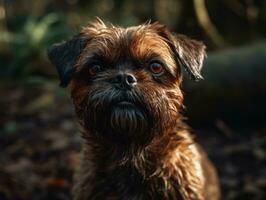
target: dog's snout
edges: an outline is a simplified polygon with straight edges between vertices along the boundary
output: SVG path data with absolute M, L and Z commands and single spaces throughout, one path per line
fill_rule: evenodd
M 112 83 L 113 83 L 122 88 L 130 89 L 131 88 L 135 85 L 137 84 L 137 80 L 135 76 L 133 74 L 129 73 L 120 73 L 114 77 L 112 81 Z

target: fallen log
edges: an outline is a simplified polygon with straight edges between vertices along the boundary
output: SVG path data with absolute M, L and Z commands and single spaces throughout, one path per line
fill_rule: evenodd
M 185 104 L 187 108 L 186 113 L 190 120 L 190 122 L 196 125 L 205 125 L 210 123 L 214 123 L 218 120 L 224 121 L 231 126 L 242 129 L 246 127 L 261 126 L 266 125 L 266 42 L 262 42 L 259 44 L 254 44 L 249 46 L 234 48 L 208 54 L 204 64 L 203 71 L 204 80 L 196 83 L 191 81 L 185 80 L 184 85 L 184 91 L 186 98 Z

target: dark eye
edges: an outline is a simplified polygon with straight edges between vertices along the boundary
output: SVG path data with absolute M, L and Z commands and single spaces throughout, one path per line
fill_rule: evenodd
M 153 74 L 157 75 L 161 74 L 164 70 L 163 65 L 161 63 L 157 62 L 151 62 L 149 66 L 149 69 Z
M 90 68 L 89 66 L 89 70 L 87 71 L 89 71 L 89 75 L 91 76 L 95 76 L 97 73 L 101 71 L 102 67 L 100 65 L 96 64 L 94 66 L 93 64 Z

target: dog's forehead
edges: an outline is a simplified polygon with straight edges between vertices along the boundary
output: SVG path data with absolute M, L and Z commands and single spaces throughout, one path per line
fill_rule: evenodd
M 151 55 L 157 55 L 164 59 L 168 62 L 173 62 L 174 60 L 171 49 L 167 43 L 166 39 L 162 37 L 150 26 L 142 25 L 127 28 L 115 27 L 104 27 L 96 29 L 87 28 L 84 33 L 89 36 L 89 41 L 86 47 L 83 52 L 83 56 L 84 62 L 94 55 L 96 54 L 109 59 L 114 62 L 124 58 L 130 58 L 142 60 Z

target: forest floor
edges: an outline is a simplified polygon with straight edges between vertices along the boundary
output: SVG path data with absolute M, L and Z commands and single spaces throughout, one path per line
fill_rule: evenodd
M 70 189 L 72 185 L 72 177 L 73 171 L 79 162 L 80 139 L 72 105 L 65 92 L 53 84 L 49 84 L 41 87 L 14 87 L 10 86 L 1 88 L 0 111 L 1 109 L 0 123 L 0 200 L 4 199 L 21 200 L 27 199 L 40 200 L 61 200 L 70 199 Z M 245 134 L 231 129 L 221 120 L 215 128 L 203 127 L 195 129 L 196 139 L 206 150 L 218 169 L 223 196 L 223 200 L 266 200 L 266 127 L 251 131 L 245 131 Z

